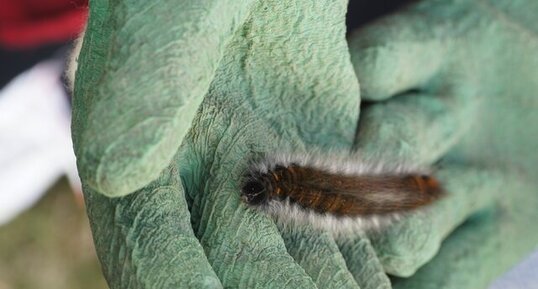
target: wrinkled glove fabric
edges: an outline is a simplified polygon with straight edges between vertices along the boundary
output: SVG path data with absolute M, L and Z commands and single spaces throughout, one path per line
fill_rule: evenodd
M 538 25 L 534 19 L 538 6 L 532 0 L 508 1 L 419 1 L 397 13 L 367 25 L 346 38 L 345 19 L 347 0 L 245 1 L 217 0 L 187 1 L 140 1 L 96 0 L 90 2 L 90 14 L 76 76 L 73 121 L 73 139 L 96 249 L 110 288 L 433 288 L 482 288 L 537 246 L 538 234 L 532 221 L 537 219 L 538 113 Z M 290 228 L 275 224 L 271 218 L 244 205 L 239 198 L 241 177 L 250 159 L 265 152 L 293 151 L 306 152 L 314 149 L 356 153 L 389 162 L 405 161 L 434 166 L 447 191 L 447 197 L 438 203 L 384 229 L 335 240 L 329 233 L 317 231 L 308 226 Z

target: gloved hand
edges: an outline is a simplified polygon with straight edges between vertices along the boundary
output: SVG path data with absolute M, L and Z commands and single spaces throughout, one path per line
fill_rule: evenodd
M 538 5 L 537 1 L 421 1 L 354 33 L 350 38 L 350 50 L 361 88 L 363 107 L 356 147 L 366 155 L 399 159 L 409 158 L 417 162 L 428 163 L 441 159 L 443 164 L 461 164 L 471 171 L 452 174 L 440 172 L 442 178 L 447 178 L 448 197 L 419 218 L 411 218 L 370 238 L 386 271 L 397 276 L 410 276 L 436 253 L 442 240 L 471 213 L 493 201 L 494 205 L 468 221 L 446 240 L 437 256 L 410 279 L 393 279 L 395 288 L 483 288 L 496 276 L 506 270 L 538 244 L 538 231 L 532 222 L 538 217 L 536 210 L 538 199 L 537 172 L 538 124 L 538 77 L 538 24 L 536 20 Z M 482 166 L 487 171 L 473 170 Z M 459 183 L 455 174 L 462 174 Z
M 258 152 L 281 150 L 307 150 L 318 147 L 345 150 L 351 148 L 358 114 L 359 91 L 351 65 L 344 36 L 345 1 L 296 1 L 286 4 L 276 1 L 219 1 L 195 2 L 178 7 L 169 1 L 146 4 L 93 1 L 77 79 L 74 108 L 74 141 L 97 249 L 106 276 L 112 288 L 250 287 L 351 288 L 386 288 L 390 286 L 381 266 L 395 275 L 408 275 L 433 255 L 443 237 L 473 211 L 491 203 L 498 184 L 508 184 L 502 178 L 492 179 L 490 173 L 453 164 L 465 159 L 474 141 L 465 142 L 466 117 L 473 117 L 484 108 L 473 100 L 476 94 L 467 88 L 451 98 L 428 97 L 421 93 L 409 98 L 399 97 L 368 107 L 363 114 L 357 141 L 359 152 L 389 159 L 400 157 L 428 163 L 448 153 L 447 166 L 438 173 L 451 193 L 442 203 L 427 212 L 370 237 L 378 251 L 378 259 L 367 238 L 360 233 L 337 243 L 326 233 L 315 232 L 307 227 L 280 231 L 269 218 L 244 206 L 239 200 L 239 182 L 247 161 Z M 390 63 L 384 55 L 364 57 L 364 72 L 359 53 L 366 42 L 383 44 L 398 39 L 386 36 L 373 38 L 365 31 L 359 47 L 352 50 L 364 93 L 370 100 L 385 99 L 400 91 L 382 76 L 368 85 L 361 78 Z M 374 144 L 390 148 L 394 155 L 379 155 Z M 369 86 L 390 89 L 386 95 L 368 92 Z M 488 230 L 493 239 L 507 247 L 496 230 Z M 422 123 L 421 132 L 412 131 L 411 119 Z M 436 261 L 433 271 L 439 273 L 445 261 Z M 423 284 L 425 278 L 419 271 L 418 278 L 406 279 Z M 425 104 L 417 108 L 408 104 L 406 99 Z M 438 78 L 443 85 L 453 78 L 449 75 Z M 472 244 L 466 234 L 455 239 Z M 524 146 L 531 147 L 533 138 L 529 137 Z M 395 53 L 405 59 L 412 54 Z M 396 140 L 402 145 L 390 147 Z
M 76 151 L 97 249 L 107 280 L 112 288 L 311 288 L 318 287 L 358 288 L 333 239 L 327 234 L 318 234 L 307 228 L 283 236 L 270 218 L 245 206 L 239 199 L 241 178 L 247 163 L 257 153 L 264 151 L 322 147 L 349 150 L 352 144 L 359 111 L 359 88 L 349 57 L 345 35 L 346 1 L 249 1 L 206 1 L 163 1 L 157 2 L 93 1 L 79 65 L 75 93 L 73 128 Z

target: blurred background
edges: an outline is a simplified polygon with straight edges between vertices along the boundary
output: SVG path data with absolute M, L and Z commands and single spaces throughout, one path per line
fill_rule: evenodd
M 107 288 L 95 254 L 90 230 L 84 207 L 70 136 L 70 93 L 64 77 L 66 62 L 74 40 L 83 29 L 87 14 L 87 0 L 0 0 L 0 289 L 51 288 Z M 391 12 L 410 2 L 401 0 L 371 1 L 350 0 L 347 22 L 348 32 L 376 18 Z M 524 273 L 530 278 L 537 271 L 538 252 L 493 284 L 491 289 L 506 288 L 531 288 L 515 285 Z
M 63 78 L 66 57 L 74 39 L 83 28 L 87 13 L 87 0 L 0 0 L 0 289 L 49 288 L 107 288 L 96 257 L 81 194 L 70 137 L 70 97 Z

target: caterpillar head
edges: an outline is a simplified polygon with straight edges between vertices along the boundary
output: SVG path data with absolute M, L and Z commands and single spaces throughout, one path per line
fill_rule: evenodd
M 260 205 L 264 203 L 268 200 L 269 193 L 266 182 L 261 176 L 249 176 L 242 187 L 241 197 L 243 201 L 250 205 Z

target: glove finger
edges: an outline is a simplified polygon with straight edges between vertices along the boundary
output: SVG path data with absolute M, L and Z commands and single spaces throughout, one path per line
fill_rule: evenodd
M 108 198 L 85 185 L 84 190 L 86 203 L 98 255 L 102 265 L 103 272 L 111 288 L 223 288 L 207 259 L 203 250 L 193 232 L 182 186 L 177 171 L 173 168 L 167 168 L 159 178 L 144 188 L 126 197 L 120 198 Z
M 388 289 L 392 288 L 391 283 L 382 266 L 378 258 L 376 253 L 369 240 L 362 232 L 357 235 L 342 239 L 338 239 L 337 242 L 341 252 L 345 259 L 347 266 L 361 289 Z
M 279 223 L 283 238 L 289 253 L 294 259 L 306 272 L 313 280 L 318 288 L 359 288 L 364 289 L 365 287 L 359 286 L 350 273 L 336 243 L 330 233 L 317 231 L 308 226 L 290 226 Z
M 416 13 L 419 9 L 414 5 L 391 16 L 382 18 L 371 24 L 352 33 L 348 39 L 351 59 L 361 87 L 361 95 L 364 100 L 377 101 L 387 99 L 397 94 L 413 89 L 419 89 L 427 86 L 432 79 L 437 75 L 448 61 L 448 57 L 451 53 L 451 47 L 443 36 L 444 27 L 434 20 L 428 18 L 425 13 Z
M 361 94 L 364 100 L 383 100 L 409 90 L 425 88 L 435 84 L 436 76 L 450 69 L 451 64 L 459 45 L 460 36 L 457 32 L 464 26 L 471 26 L 471 22 L 459 21 L 470 12 L 466 10 L 472 2 L 455 5 L 448 1 L 418 1 L 412 5 L 400 10 L 396 14 L 380 19 L 369 25 L 352 33 L 348 40 L 351 59 L 361 86 Z
M 538 198 L 536 198 L 536 184 L 515 175 L 504 176 L 506 183 L 500 191 L 503 197 L 499 199 L 497 205 L 472 217 L 445 240 L 438 254 L 433 260 L 417 271 L 415 275 L 407 279 L 394 278 L 394 287 L 399 289 L 410 288 L 416 289 L 429 288 L 450 289 L 454 288 L 463 289 L 486 288 L 494 278 L 507 270 L 526 255 L 536 248 L 538 237 L 538 232 L 535 228 L 538 217 Z
M 172 160 L 210 83 L 226 42 L 247 14 L 251 1 L 231 1 L 225 0 L 201 1 L 187 1 L 180 5 L 175 1 L 141 2 L 122 5 L 115 1 L 98 1 L 91 2 L 89 20 L 80 57 L 75 90 L 73 122 L 74 140 L 81 176 L 89 187 L 108 196 L 122 196 L 140 188 L 157 177 L 162 169 Z M 229 15 L 224 18 L 216 15 Z
M 431 164 L 448 152 L 462 137 L 469 129 L 475 118 L 480 99 L 473 94 L 472 90 L 462 86 L 457 89 L 447 88 L 444 95 L 437 96 L 426 93 L 412 93 L 401 95 L 386 101 L 373 103 L 362 109 L 356 141 L 356 148 L 361 154 L 380 161 L 410 163 L 418 165 Z
M 500 194 L 505 191 L 506 176 L 499 172 L 488 170 L 451 164 L 440 169 L 436 174 L 446 191 L 447 196 L 430 207 L 411 214 L 383 230 L 370 232 L 369 237 L 387 273 L 397 276 L 407 277 L 412 275 L 421 266 L 431 259 L 438 251 L 442 240 L 468 217 L 475 212 L 492 204 Z

